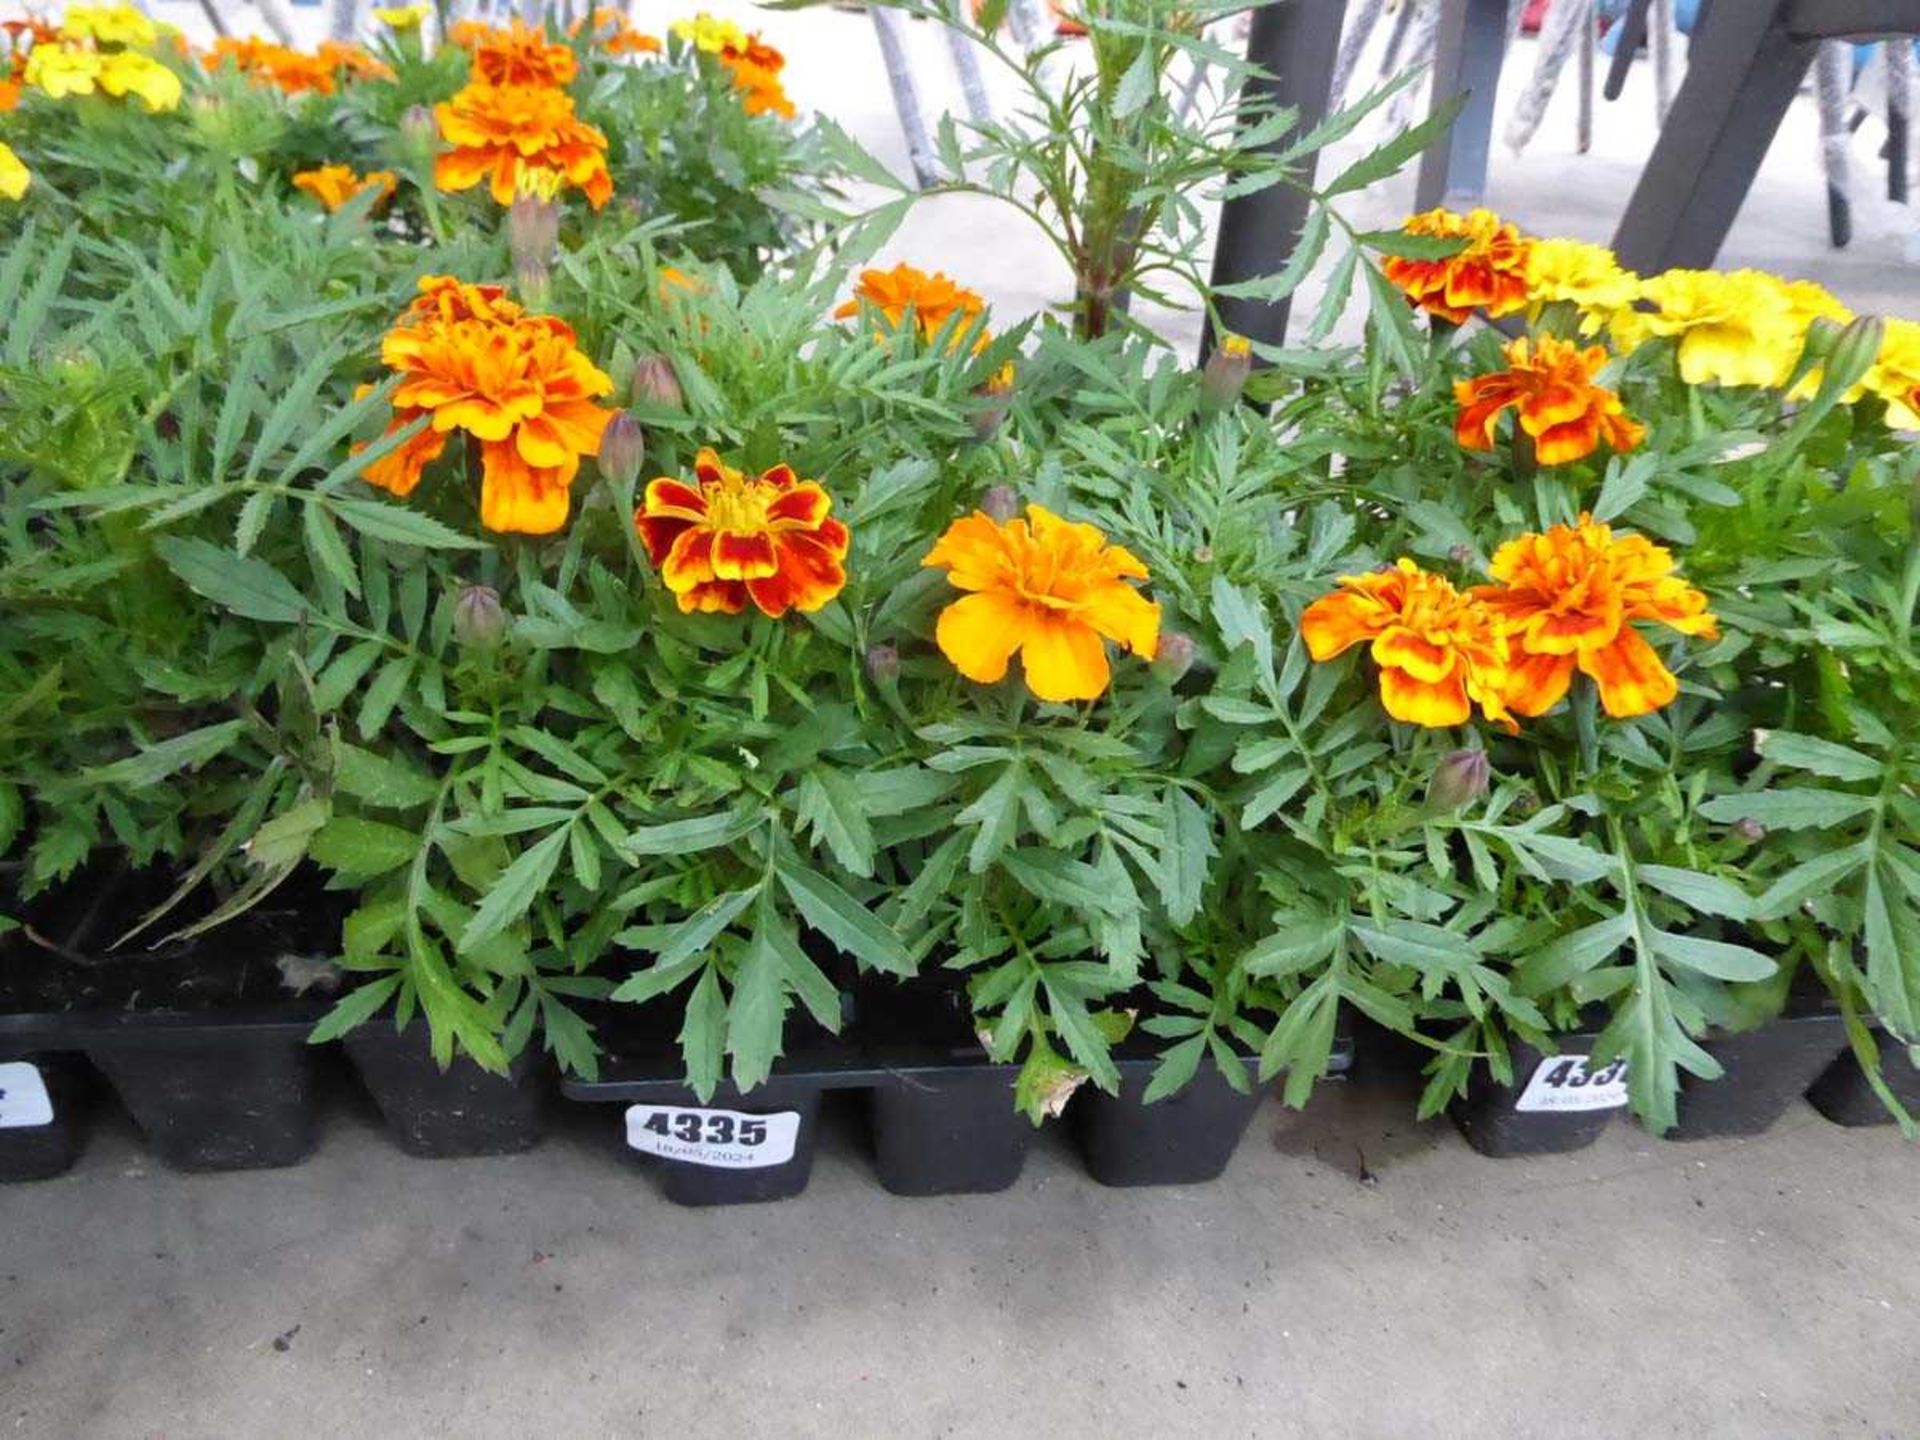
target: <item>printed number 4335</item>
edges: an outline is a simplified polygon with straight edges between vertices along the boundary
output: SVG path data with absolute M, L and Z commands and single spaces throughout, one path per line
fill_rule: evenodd
M 1589 1071 L 1584 1060 L 1579 1058 L 1569 1058 L 1562 1061 L 1544 1077 L 1544 1083 L 1557 1088 L 1583 1088 L 1609 1085 L 1621 1078 L 1627 1068 L 1626 1059 L 1617 1059 L 1602 1067 Z
M 732 1115 L 685 1112 L 670 1114 L 662 1112 L 649 1117 L 641 1128 L 666 1138 L 689 1144 L 736 1145 L 753 1148 L 766 1140 L 767 1126 L 763 1120 L 742 1117 L 737 1123 Z

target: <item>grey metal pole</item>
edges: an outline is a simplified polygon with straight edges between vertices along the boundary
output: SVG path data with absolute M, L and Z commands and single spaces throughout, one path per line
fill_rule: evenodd
M 1254 13 L 1247 49 L 1248 59 L 1267 73 L 1246 82 L 1247 92 L 1275 106 L 1296 106 L 1302 131 L 1311 128 L 1326 116 L 1332 74 L 1337 60 L 1346 0 L 1278 0 Z M 1220 217 L 1212 273 L 1213 285 L 1237 283 L 1274 272 L 1283 267 L 1304 226 L 1311 200 L 1303 191 L 1285 183 L 1226 201 Z M 1220 325 L 1260 344 L 1276 346 L 1284 341 L 1291 305 L 1291 297 L 1268 303 L 1243 299 L 1222 299 L 1219 303 Z M 1215 338 L 1211 317 L 1201 340 L 1200 361 L 1213 351 Z
M 1914 67 L 1913 44 L 1907 37 L 1898 37 L 1885 44 L 1888 135 L 1887 147 L 1889 200 L 1903 204 L 1907 203 L 1909 192 L 1909 165 Z
M 1437 107 L 1465 93 L 1467 100 L 1447 134 L 1440 136 L 1422 156 L 1416 187 L 1416 209 L 1426 210 L 1445 203 L 1476 203 L 1485 193 L 1496 97 L 1506 47 L 1508 9 L 1503 0 L 1441 0 L 1434 37 L 1432 105 Z M 1587 4 L 1590 0 L 1558 0 L 1558 4 Z

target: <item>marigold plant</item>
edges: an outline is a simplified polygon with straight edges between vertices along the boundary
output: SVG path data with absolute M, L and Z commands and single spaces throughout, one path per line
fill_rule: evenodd
M 1489 570 L 1497 585 L 1478 587 L 1472 594 L 1495 616 L 1511 647 L 1505 703 L 1520 716 L 1541 716 L 1566 697 L 1576 670 L 1595 681 L 1603 709 L 1616 719 L 1645 715 L 1672 702 L 1679 684 L 1634 622 L 1653 621 L 1690 637 L 1717 638 L 1717 623 L 1705 596 L 1678 577 L 1671 552 L 1634 533 L 1615 536 L 1610 527 L 1583 515 L 1575 526 L 1559 525 L 1506 542 L 1495 554 Z
M 1463 215 L 1439 208 L 1409 218 L 1402 228 L 1407 235 L 1461 243 L 1457 251 L 1436 259 L 1390 255 L 1382 271 L 1416 305 L 1437 318 L 1459 325 L 1477 311 L 1496 318 L 1523 309 L 1530 299 L 1529 260 L 1531 245 L 1513 224 L 1482 208 Z
M 1493 616 L 1472 594 L 1461 594 L 1446 578 L 1426 572 L 1404 557 L 1392 567 L 1368 574 L 1340 576 L 1339 591 L 1314 601 L 1302 614 L 1299 631 L 1315 661 L 1328 661 L 1365 641 L 1379 670 L 1381 706 L 1397 721 L 1431 728 L 1467 724 L 1477 703 L 1488 720 L 1505 722 L 1504 696 L 1507 685 L 1507 644 Z
M 573 330 L 554 317 L 525 314 L 496 287 L 478 287 L 431 275 L 420 282 L 421 296 L 382 343 L 382 359 L 401 379 L 392 396 L 394 417 L 389 434 L 423 420 L 428 422 L 390 453 L 370 463 L 362 472 L 368 481 L 401 497 L 411 493 L 454 431 L 464 432 L 477 451 L 481 475 L 480 522 L 499 533 L 546 534 L 562 527 L 569 511 L 569 490 L 583 457 L 593 457 L 613 412 L 594 402 L 612 391 L 612 381 L 577 349 Z
M 509 206 L 520 189 L 521 175 L 530 170 L 547 171 L 583 191 L 592 207 L 599 210 L 612 195 L 613 186 L 606 162 L 607 139 L 600 130 L 578 119 L 572 98 L 564 92 L 544 85 L 499 85 L 474 82 L 433 111 L 442 139 L 452 148 L 435 159 L 434 181 L 441 190 L 461 192 L 487 180 L 494 201 Z
M 295 173 L 292 178 L 292 185 L 315 198 L 329 212 L 336 211 L 356 196 L 369 190 L 377 192 L 380 198 L 377 204 L 389 199 L 396 191 L 397 177 L 390 171 L 370 171 L 363 175 L 358 174 L 349 166 L 335 164 Z
M 870 268 L 862 272 L 852 295 L 833 312 L 836 319 L 853 318 L 865 306 L 884 318 L 890 328 L 897 329 L 907 324 L 909 313 L 922 339 L 931 339 L 958 315 L 960 331 L 985 312 L 985 302 L 978 293 L 960 286 L 943 272 L 926 272 L 903 261 L 889 270 Z
M 809 614 L 827 605 L 846 585 L 845 561 L 851 539 L 846 524 L 831 515 L 832 499 L 820 482 L 800 479 L 789 465 L 779 464 L 754 477 L 727 466 L 710 446 L 695 456 L 693 482 L 665 476 L 649 482 L 633 521 L 647 552 L 682 612 L 742 613 L 749 601 L 765 615 L 778 620 L 791 608 Z
M 1492 450 L 1499 416 L 1514 408 L 1519 432 L 1527 436 L 1539 464 L 1554 466 L 1584 459 L 1603 442 L 1617 454 L 1632 450 L 1643 438 L 1644 428 L 1626 416 L 1618 394 L 1594 381 L 1609 359 L 1602 346 L 1582 347 L 1544 334 L 1536 339 L 1521 336 L 1504 347 L 1509 369 L 1454 382 L 1459 412 L 1454 433 L 1463 448 Z
M 1013 655 L 1020 654 L 1028 688 L 1041 700 L 1060 703 L 1098 699 L 1112 678 L 1104 642 L 1111 640 L 1136 655 L 1151 659 L 1158 648 L 1160 608 L 1126 582 L 1150 579 L 1147 567 L 1125 548 L 1111 543 L 1095 526 L 1063 519 L 1040 505 L 1028 505 L 1026 515 L 1001 522 L 980 511 L 952 522 L 921 563 L 946 570 L 949 583 L 969 594 L 942 609 L 934 634 L 940 650 L 961 674 L 978 683 L 993 684 L 1005 677 Z

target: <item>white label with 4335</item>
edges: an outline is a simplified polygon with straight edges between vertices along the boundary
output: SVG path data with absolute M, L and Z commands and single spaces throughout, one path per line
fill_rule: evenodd
M 1627 1062 L 1621 1058 L 1590 1070 L 1587 1056 L 1563 1055 L 1547 1057 L 1537 1066 L 1516 1105 L 1517 1110 L 1525 1112 L 1570 1112 L 1618 1108 L 1627 1105 Z
M 662 1158 L 714 1168 L 749 1169 L 780 1165 L 792 1159 L 796 1146 L 800 1117 L 798 1112 L 750 1114 L 721 1109 L 635 1104 L 625 1112 L 626 1144 L 633 1150 Z
M 0 1129 L 37 1127 L 49 1124 L 54 1120 L 54 1111 L 43 1079 L 37 1067 L 30 1063 L 17 1061 L 0 1064 Z

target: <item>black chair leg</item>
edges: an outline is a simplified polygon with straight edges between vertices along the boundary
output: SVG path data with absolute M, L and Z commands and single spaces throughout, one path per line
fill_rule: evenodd
M 1780 24 L 1778 5 L 1751 1 L 1715 6 L 1691 46 L 1689 71 L 1615 235 L 1614 248 L 1622 264 L 1647 275 L 1675 266 L 1696 268 L 1711 266 L 1768 148 L 1815 56 L 1816 43 L 1790 35 Z
M 1255 10 L 1248 42 L 1248 59 L 1273 77 L 1248 82 L 1250 90 L 1272 105 L 1297 107 L 1301 132 L 1324 120 L 1344 21 L 1345 0 L 1292 0 Z M 1220 215 L 1212 273 L 1213 285 L 1236 283 L 1280 270 L 1301 234 L 1309 208 L 1309 196 L 1293 186 L 1281 184 L 1227 201 Z M 1291 308 L 1291 297 L 1270 303 L 1224 297 L 1219 303 L 1219 319 L 1226 330 L 1265 345 L 1283 344 Z M 1200 357 L 1203 363 L 1217 339 L 1210 319 L 1202 339 Z
M 1628 10 L 1620 21 L 1613 54 L 1603 89 L 1604 98 L 1609 101 L 1617 100 L 1623 91 L 1627 75 L 1640 47 L 1645 43 L 1648 32 L 1648 16 L 1651 0 L 1631 0 Z
M 1496 94 L 1504 58 L 1507 17 L 1507 0 L 1443 0 L 1436 32 L 1431 93 L 1436 106 L 1464 93 L 1467 98 L 1448 133 L 1435 142 L 1422 157 L 1416 188 L 1416 208 L 1424 211 L 1457 198 L 1463 202 L 1476 202 L 1485 194 Z

